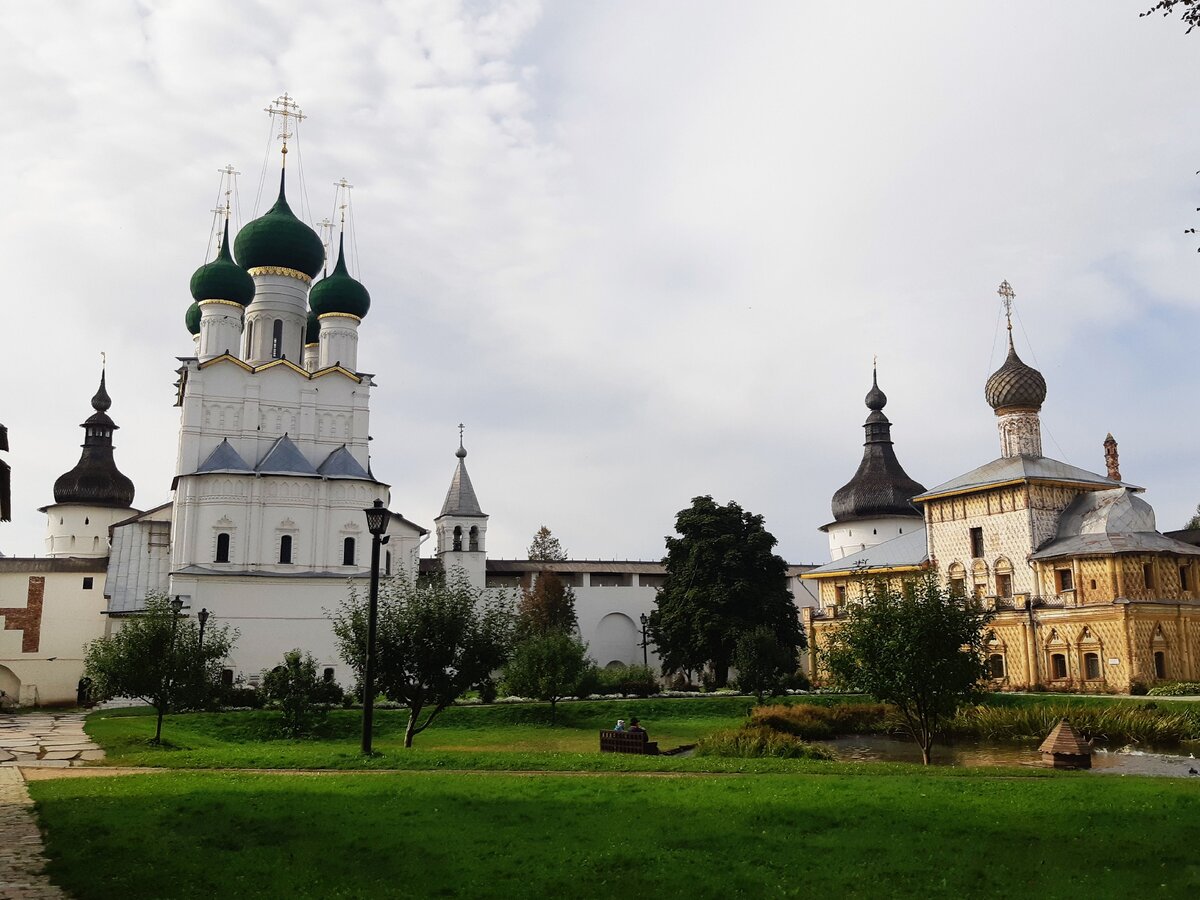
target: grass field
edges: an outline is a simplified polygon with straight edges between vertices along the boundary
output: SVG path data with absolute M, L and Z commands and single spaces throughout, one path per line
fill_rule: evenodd
M 29 785 L 46 829 L 53 878 L 82 900 L 137 897 L 169 898 L 466 896 L 621 897 L 1070 897 L 1200 897 L 1200 784 L 1161 779 L 1051 778 L 797 775 L 671 777 L 451 774 L 266 775 L 215 773 L 174 773 L 34 782 Z

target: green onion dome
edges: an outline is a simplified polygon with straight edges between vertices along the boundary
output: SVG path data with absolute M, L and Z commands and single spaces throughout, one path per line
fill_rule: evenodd
M 310 308 L 318 316 L 330 313 L 350 314 L 360 318 L 365 317 L 370 307 L 370 295 L 366 288 L 359 282 L 350 276 L 345 264 L 344 235 L 339 239 L 339 254 L 336 266 L 332 273 L 313 286 L 309 298 Z
M 283 173 L 281 173 L 280 191 L 275 205 L 263 215 L 244 226 L 237 235 L 235 248 L 237 257 L 248 270 L 263 267 L 280 267 L 303 273 L 311 278 L 319 274 L 324 264 L 324 247 L 318 235 L 293 214 L 285 198 Z
M 185 321 L 188 331 L 193 335 L 198 335 L 201 329 L 200 326 L 202 314 L 198 302 L 193 302 L 189 307 L 185 316 Z
M 314 344 L 319 343 L 319 337 L 320 327 L 318 317 L 315 311 L 310 310 L 307 320 L 305 330 L 304 341 L 305 345 Z
M 229 226 L 226 218 L 224 237 L 217 258 L 199 268 L 193 275 L 190 282 L 190 291 L 195 301 L 214 300 L 225 300 L 235 302 L 243 306 L 249 305 L 254 298 L 255 288 L 253 280 L 248 273 L 234 262 L 229 250 Z

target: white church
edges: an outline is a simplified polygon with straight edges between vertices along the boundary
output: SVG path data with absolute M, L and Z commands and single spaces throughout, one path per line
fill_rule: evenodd
M 194 345 L 177 370 L 178 446 L 171 501 L 143 512 L 133 507 L 134 485 L 115 465 L 110 399 L 102 374 L 79 465 L 59 479 L 47 515 L 46 557 L 33 559 L 0 558 L 0 702 L 28 705 L 75 702 L 85 643 L 110 633 L 154 591 L 180 599 L 187 616 L 206 610 L 212 621 L 235 626 L 240 634 L 224 674 L 253 684 L 295 646 L 314 653 L 326 677 L 349 687 L 352 673 L 336 653 L 328 615 L 346 595 L 349 581 L 368 579 L 372 543 L 363 511 L 378 499 L 391 509 L 396 499 L 372 470 L 369 445 L 372 376 L 358 369 L 358 328 L 371 307 L 369 291 L 349 274 L 340 240 L 335 267 L 325 275 L 325 246 L 316 232 L 294 215 L 286 200 L 287 166 L 282 167 L 276 204 L 229 239 L 228 215 L 216 257 L 194 273 L 186 322 Z M 489 560 L 486 543 L 488 523 L 466 469 L 467 452 L 460 441 L 449 490 L 430 531 L 400 514 L 391 516 L 380 575 L 415 577 L 422 569 L 461 567 L 479 588 L 514 589 L 547 567 L 556 571 L 575 590 L 581 635 L 598 664 L 657 662 L 652 646 L 644 647 L 642 617 L 650 613 L 665 573 L 658 562 Z M 800 606 L 816 603 L 810 587 L 798 577 L 809 567 L 793 566 L 788 579 Z M 284 117 L 297 114 L 285 95 L 273 110 Z M 433 536 L 433 557 L 421 558 L 422 545 Z

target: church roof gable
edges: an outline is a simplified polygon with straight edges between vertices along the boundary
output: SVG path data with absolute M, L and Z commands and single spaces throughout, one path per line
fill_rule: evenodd
M 228 439 L 223 439 L 221 443 L 217 445 L 201 465 L 197 468 L 196 473 L 221 472 L 250 472 L 251 468 L 229 442 Z
M 318 473 L 329 478 L 347 478 L 372 480 L 344 444 L 326 458 L 317 469 Z
M 285 432 L 272 446 L 263 457 L 254 470 L 260 474 L 288 474 L 317 475 L 317 471 L 307 460 L 287 434 Z

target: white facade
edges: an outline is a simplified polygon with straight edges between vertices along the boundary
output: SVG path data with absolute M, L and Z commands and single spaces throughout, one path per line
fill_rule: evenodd
M 923 520 L 913 517 L 882 517 L 875 519 L 866 519 L 848 522 L 835 522 L 826 527 L 830 549 L 830 560 L 837 560 L 868 549 L 881 543 L 922 528 Z

